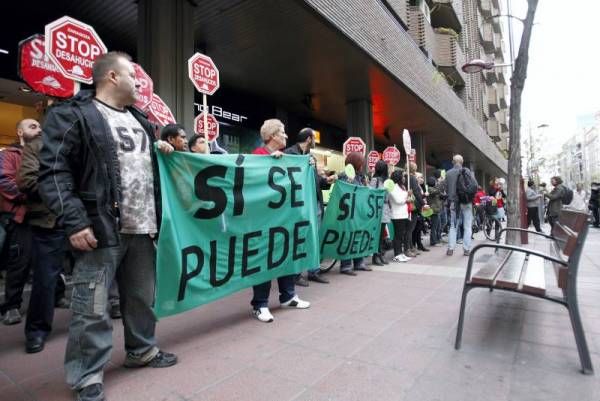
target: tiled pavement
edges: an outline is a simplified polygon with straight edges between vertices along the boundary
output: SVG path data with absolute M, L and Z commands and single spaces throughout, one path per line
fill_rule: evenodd
M 265 324 L 249 318 L 250 291 L 245 291 L 187 313 L 162 320 L 158 326 L 158 337 L 162 348 L 179 354 L 180 364 L 168 369 L 127 370 L 119 366 L 124 358 L 122 328 L 120 321 L 114 323 L 115 349 L 105 379 L 107 398 L 111 401 L 195 400 L 249 401 L 386 400 L 442 401 L 461 400 L 600 400 L 600 379 L 579 374 L 579 361 L 566 310 L 552 303 L 498 291 L 474 290 L 470 294 L 462 350 L 454 350 L 453 345 L 466 258 L 461 255 L 446 257 L 444 248 L 437 247 L 408 264 L 386 266 L 351 278 L 330 272 L 331 285 L 311 284 L 310 288 L 299 288 L 300 295 L 313 303 L 309 310 L 298 311 L 273 308 L 276 322 Z M 32 400 L 55 401 L 72 399 L 72 394 L 64 383 L 62 363 L 69 311 L 58 310 L 54 332 L 42 354 L 28 355 L 23 352 L 23 326 L 0 326 L 0 401 Z M 600 232 L 594 231 L 589 237 L 580 278 L 580 302 L 587 336 L 596 370 L 600 368 Z

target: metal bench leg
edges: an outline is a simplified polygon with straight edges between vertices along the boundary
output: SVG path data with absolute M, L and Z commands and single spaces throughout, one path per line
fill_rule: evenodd
M 593 367 L 581 320 L 576 297 L 572 297 L 568 302 L 567 306 L 574 333 L 576 343 L 582 367 L 582 374 L 593 374 Z
M 466 304 L 466 299 L 469 291 L 473 288 L 465 284 L 463 288 L 461 303 L 458 323 L 455 344 L 455 348 L 456 350 L 460 349 L 462 340 L 462 335 L 464 320 L 464 316 Z

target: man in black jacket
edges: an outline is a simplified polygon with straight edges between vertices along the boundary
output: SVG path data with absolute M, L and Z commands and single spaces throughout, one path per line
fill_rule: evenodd
M 51 108 L 44 125 L 43 145 L 40 155 L 39 192 L 46 204 L 57 216 L 76 255 L 73 277 L 72 315 L 65 359 L 65 368 L 68 384 L 78 392 L 77 399 L 83 401 L 104 401 L 103 383 L 103 368 L 109 360 L 112 346 L 112 327 L 108 311 L 108 290 L 114 277 L 120 287 L 126 354 L 125 367 L 167 367 L 177 363 L 177 356 L 159 350 L 154 336 L 156 320 L 151 308 L 154 298 L 155 274 L 155 252 L 153 240 L 158 231 L 160 207 L 159 187 L 153 132 L 154 128 L 140 111 L 132 107 L 139 87 L 130 58 L 125 53 L 111 52 L 96 59 L 93 68 L 93 80 L 97 91 L 83 91 L 73 98 Z M 162 141 L 158 149 L 169 154 L 174 148 Z
M 296 144 L 284 150 L 284 153 L 295 155 L 305 155 L 310 154 L 310 150 L 315 146 L 315 134 L 313 129 L 309 128 L 303 128 L 298 135 Z M 318 174 L 316 164 L 313 157 L 311 155 L 311 161 L 314 168 L 316 193 L 318 206 L 318 214 L 319 222 L 322 217 L 324 209 L 322 191 L 324 189 L 329 189 L 331 184 L 336 179 L 336 175 L 326 178 Z M 330 282 L 319 275 L 319 267 L 308 270 L 308 280 L 326 284 Z M 302 277 L 302 273 L 296 276 L 296 284 L 302 286 L 308 286 L 308 282 Z

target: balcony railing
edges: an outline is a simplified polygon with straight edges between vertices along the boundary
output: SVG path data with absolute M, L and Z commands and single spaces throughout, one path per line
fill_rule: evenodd
M 433 57 L 435 44 L 435 33 L 429 21 L 429 16 L 425 14 L 422 7 L 412 6 L 408 6 L 407 12 L 408 28 L 408 32 L 426 56 L 431 59 Z
M 495 40 L 492 25 L 488 23 L 481 24 L 479 29 L 481 44 L 484 49 L 486 53 L 490 54 L 494 53 L 495 49 Z
M 487 100 L 487 102 L 489 110 L 489 115 L 492 116 L 497 112 L 500 110 L 497 91 L 495 87 L 493 86 L 486 86 Z
M 490 0 L 479 0 L 478 2 L 480 10 L 484 18 L 492 16 L 492 4 Z
M 459 34 L 462 30 L 462 22 L 458 16 L 462 14 L 457 12 L 455 8 L 455 3 L 451 0 L 428 0 L 427 3 L 430 7 L 431 23 L 432 27 L 437 28 L 450 28 Z
M 496 84 L 496 88 L 498 99 L 498 105 L 500 109 L 507 109 L 508 105 L 507 104 L 506 98 L 507 94 L 506 85 L 501 83 L 497 83 L 499 84 Z
M 466 78 L 460 67 L 466 62 L 464 54 L 460 48 L 458 35 L 452 32 L 437 28 L 435 32 L 436 43 L 434 49 L 433 59 L 439 69 L 445 76 L 451 86 L 455 88 L 462 88 L 465 84 Z
M 495 118 L 491 118 L 486 121 L 486 129 L 489 136 L 494 140 L 498 140 L 500 137 L 499 126 L 498 122 Z

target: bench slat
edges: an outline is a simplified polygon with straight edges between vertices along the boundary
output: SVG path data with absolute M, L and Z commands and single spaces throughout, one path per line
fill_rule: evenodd
M 495 286 L 503 288 L 518 289 L 521 278 L 522 271 L 526 256 L 524 253 L 518 252 L 513 252 L 508 260 L 498 275 L 495 281 Z
M 497 257 L 493 257 L 480 269 L 476 273 L 472 275 L 471 280 L 472 284 L 487 285 L 491 285 L 501 269 L 509 258 L 512 252 L 502 252 L 501 256 Z
M 545 295 L 546 291 L 545 274 L 545 262 L 543 258 L 534 255 L 530 255 L 527 262 L 521 288 L 523 292 L 539 295 Z

